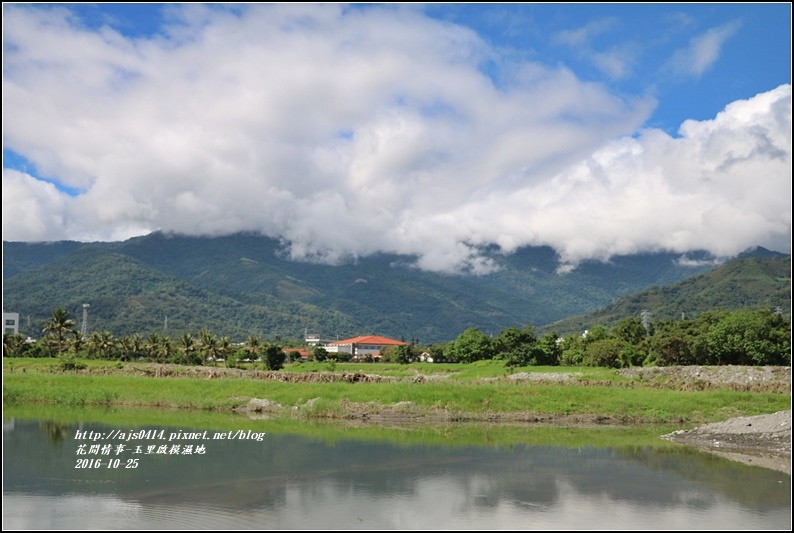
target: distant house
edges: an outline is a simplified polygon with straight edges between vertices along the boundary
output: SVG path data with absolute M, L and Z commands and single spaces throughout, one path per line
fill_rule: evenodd
M 446 356 L 442 354 L 433 355 L 428 352 L 423 352 L 418 358 L 420 362 L 437 363 L 451 363 L 458 362 L 457 360 Z
M 310 351 L 303 348 L 298 348 L 286 347 L 281 349 L 287 356 L 291 363 L 298 359 L 293 360 L 292 357 L 296 352 L 298 357 L 302 361 L 307 361 L 313 356 L 313 352 Z
M 335 341 L 332 339 L 324 339 L 318 334 L 306 334 L 305 339 L 307 345 L 311 348 L 318 346 L 325 346 L 330 343 Z
M 329 353 L 347 353 L 351 355 L 353 359 L 365 358 L 368 354 L 376 360 L 380 358 L 380 352 L 382 348 L 392 346 L 407 345 L 407 342 L 391 339 L 385 337 L 374 335 L 368 335 L 330 342 L 325 347 Z

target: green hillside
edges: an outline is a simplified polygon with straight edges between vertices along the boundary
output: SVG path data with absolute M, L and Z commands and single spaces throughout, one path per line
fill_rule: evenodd
M 679 261 L 678 254 L 648 254 L 613 258 L 610 262 L 585 262 L 572 271 L 561 275 L 556 253 L 547 247 L 525 248 L 505 257 L 493 249 L 489 255 L 499 269 L 485 276 L 423 272 L 411 266 L 412 257 L 380 254 L 337 266 L 287 260 L 278 241 L 257 235 L 241 234 L 222 237 L 189 237 L 157 233 L 120 242 L 110 243 L 3 243 L 4 284 L 4 311 L 20 313 L 22 333 L 36 338 L 55 307 L 65 307 L 79 322 L 83 303 L 90 303 L 89 330 L 121 334 L 157 332 L 175 336 L 205 328 L 238 342 L 253 334 L 265 339 L 300 339 L 306 331 L 333 338 L 373 333 L 427 343 L 449 341 L 471 326 L 493 334 L 511 326 L 540 326 L 596 310 L 639 291 L 685 279 L 715 267 L 706 261 L 691 267 Z M 755 274 L 744 272 L 745 279 L 697 296 L 698 304 L 721 305 L 720 293 L 730 294 L 735 306 L 759 302 L 756 292 L 762 290 L 756 278 L 762 278 L 762 268 Z M 657 308 L 639 300 L 614 315 L 632 316 L 645 308 Z M 696 312 L 696 306 L 671 303 L 671 313 Z M 759 249 L 752 256 L 771 256 L 770 262 L 787 256 Z M 701 253 L 694 259 L 709 259 Z
M 580 332 L 596 325 L 613 326 L 625 317 L 638 317 L 646 310 L 654 321 L 677 319 L 683 317 L 692 318 L 706 311 L 715 310 L 730 311 L 745 308 L 764 308 L 773 310 L 779 308 L 784 315 L 790 315 L 791 303 L 791 257 L 770 256 L 766 257 L 741 257 L 709 272 L 692 277 L 665 287 L 655 287 L 624 297 L 605 307 L 589 314 L 571 317 L 543 326 L 540 331 L 555 331 L 561 334 Z
M 175 277 L 167 276 L 130 257 L 103 249 L 85 248 L 46 265 L 17 275 L 4 288 L 4 309 L 20 310 L 21 333 L 37 338 L 41 333 L 41 325 L 57 306 L 67 308 L 81 327 L 82 303 L 89 303 L 89 330 L 94 331 L 110 331 L 117 336 L 139 333 L 144 334 L 155 332 L 175 337 L 185 333 L 195 333 L 204 328 L 240 341 L 251 335 L 272 337 L 289 334 L 296 339 L 304 327 L 317 327 L 320 323 L 344 330 L 356 330 L 358 325 L 347 316 L 305 304 L 268 299 L 256 304 L 249 304 L 218 294 Z

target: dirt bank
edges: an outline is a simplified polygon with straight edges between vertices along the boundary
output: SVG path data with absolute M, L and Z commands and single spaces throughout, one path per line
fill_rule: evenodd
M 739 417 L 720 422 L 705 425 L 689 430 L 682 430 L 661 437 L 663 438 L 689 445 L 729 459 L 752 465 L 775 469 L 791 475 L 792 411 L 787 410 L 775 413 L 748 417 Z

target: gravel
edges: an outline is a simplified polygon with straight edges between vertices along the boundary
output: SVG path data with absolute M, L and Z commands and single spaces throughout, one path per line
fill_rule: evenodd
M 788 409 L 771 414 L 735 418 L 720 422 L 708 424 L 689 430 L 680 430 L 661 437 L 666 439 L 695 447 L 736 461 L 786 472 L 791 476 L 792 410 Z
M 747 366 L 725 365 L 723 366 L 680 366 L 658 367 L 637 367 L 618 370 L 618 374 L 632 378 L 640 378 L 648 380 L 661 379 L 665 378 L 691 382 L 700 381 L 715 383 L 749 385 L 786 383 L 790 388 L 791 384 L 791 366 Z
M 669 440 L 694 447 L 732 460 L 782 471 L 791 475 L 792 421 L 792 409 L 769 414 L 746 417 L 738 417 L 720 422 L 708 424 L 689 430 L 680 430 L 661 437 Z M 762 367 L 725 365 L 721 366 L 679 366 L 621 369 L 618 373 L 627 377 L 649 380 L 666 380 L 689 384 L 701 382 L 725 385 L 735 385 L 760 390 L 770 389 L 774 387 L 791 390 L 791 367 L 773 366 Z

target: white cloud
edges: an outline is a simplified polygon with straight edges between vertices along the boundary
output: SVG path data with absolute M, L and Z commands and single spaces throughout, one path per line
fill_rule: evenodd
M 627 43 L 610 46 L 607 50 L 599 51 L 594 45 L 594 41 L 600 36 L 610 32 L 620 25 L 616 17 L 608 17 L 594 20 L 586 25 L 579 28 L 559 31 L 553 35 L 551 39 L 554 43 L 567 46 L 575 50 L 579 57 L 583 58 L 590 62 L 599 70 L 610 78 L 615 80 L 625 77 L 635 61 L 641 47 L 639 43 Z
M 8 169 L 3 169 L 2 179 L 3 235 L 4 240 L 25 241 L 41 240 L 44 235 L 49 240 L 67 240 L 67 224 L 66 207 L 68 196 L 59 192 L 53 184 L 38 180 L 27 174 Z
M 496 88 L 478 68 L 483 60 L 498 60 L 497 53 L 466 28 L 429 19 L 416 10 L 381 6 L 350 10 L 334 4 L 309 5 L 267 4 L 245 6 L 242 16 L 196 8 L 174 9 L 177 25 L 165 32 L 172 38 L 128 39 L 106 28 L 97 33 L 69 25 L 62 11 L 4 7 L 3 146 L 29 158 L 43 175 L 84 192 L 73 198 L 30 176 L 3 171 L 3 227 L 5 240 L 115 240 L 155 230 L 214 235 L 253 230 L 289 242 L 291 257 L 336 262 L 380 251 L 416 254 L 423 269 L 486 271 L 490 265 L 477 254 L 478 246 L 496 242 L 508 251 L 524 245 L 547 244 L 557 248 L 565 262 L 650 249 L 688 250 L 696 246 L 725 254 L 790 235 L 791 139 L 790 85 L 731 106 L 712 121 L 685 124 L 678 139 L 652 129 L 632 140 L 655 104 L 649 100 L 630 101 L 614 96 L 603 86 L 584 82 L 565 68 L 527 62 L 518 68 L 511 86 Z
M 713 28 L 691 40 L 688 47 L 675 51 L 668 65 L 675 73 L 699 77 L 719 59 L 724 43 L 737 32 L 741 25 L 737 20 L 728 24 L 719 27 Z
M 617 18 L 613 17 L 606 17 L 593 20 L 584 26 L 575 29 L 561 30 L 552 36 L 552 40 L 557 43 L 573 47 L 583 47 L 588 48 L 593 40 L 599 36 L 613 29 L 619 24 Z
M 636 60 L 637 54 L 637 47 L 627 45 L 614 47 L 604 52 L 592 53 L 592 60 L 597 68 L 612 79 L 620 79 L 626 76 L 630 71 L 632 66 Z

